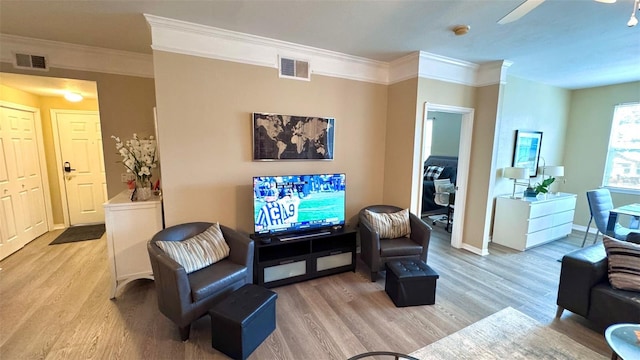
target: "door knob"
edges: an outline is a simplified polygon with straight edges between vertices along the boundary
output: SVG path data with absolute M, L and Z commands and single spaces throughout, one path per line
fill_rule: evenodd
M 70 163 L 71 162 L 64 162 L 64 171 L 68 173 L 72 172 L 70 171 L 74 171 L 77 169 L 72 169 Z

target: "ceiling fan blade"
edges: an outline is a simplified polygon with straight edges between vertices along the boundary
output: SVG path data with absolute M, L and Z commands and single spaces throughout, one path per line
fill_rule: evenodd
M 519 19 L 534 9 L 546 0 L 527 0 L 498 21 L 497 23 L 503 25 L 501 24 L 506 24 L 515 21 Z

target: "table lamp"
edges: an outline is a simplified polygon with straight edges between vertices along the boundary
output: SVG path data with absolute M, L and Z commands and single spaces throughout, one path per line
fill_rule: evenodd
M 544 181 L 545 180 L 545 176 L 547 176 L 550 178 L 564 177 L 564 166 L 549 166 L 543 165 L 538 168 L 540 172 L 541 170 L 542 176 L 542 180 Z
M 544 180 L 544 176 L 554 177 L 560 177 L 564 176 L 564 166 L 542 166 L 538 168 L 541 170 L 543 178 Z
M 512 179 L 514 182 L 512 196 L 510 197 L 515 198 L 515 191 L 518 179 L 529 179 L 529 169 L 524 167 L 507 167 L 503 169 L 503 177 L 506 178 Z

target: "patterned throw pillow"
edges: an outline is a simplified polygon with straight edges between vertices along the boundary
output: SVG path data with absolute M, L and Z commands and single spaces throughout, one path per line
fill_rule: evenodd
M 217 262 L 225 258 L 229 255 L 230 249 L 224 238 L 218 223 L 216 223 L 204 231 L 190 238 L 180 241 L 157 241 L 156 244 L 171 258 L 184 267 L 187 274 L 194 272 Z
M 409 209 L 405 209 L 394 213 L 376 213 L 365 209 L 365 217 L 372 225 L 374 231 L 378 232 L 380 239 L 386 239 L 404 237 L 410 235 Z
M 608 259 L 608 274 L 610 283 L 614 288 L 633 291 L 640 291 L 640 244 L 636 244 L 624 241 L 621 241 L 605 236 L 603 240 Z
M 431 181 L 438 179 L 440 175 L 444 169 L 444 167 L 436 166 L 427 166 L 424 176 L 424 180 Z

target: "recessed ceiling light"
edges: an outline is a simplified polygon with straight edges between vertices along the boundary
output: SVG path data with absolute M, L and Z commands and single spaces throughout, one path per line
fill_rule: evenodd
M 83 96 L 79 93 L 73 92 L 66 92 L 64 96 L 65 99 L 71 102 L 78 102 L 82 100 L 83 100 Z

